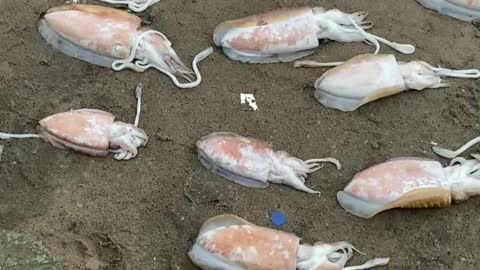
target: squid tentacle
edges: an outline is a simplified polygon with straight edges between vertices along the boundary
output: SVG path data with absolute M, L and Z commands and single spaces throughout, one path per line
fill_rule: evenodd
M 129 9 L 135 12 L 142 12 L 144 11 L 152 4 L 153 0 L 147 0 L 143 3 L 137 3 L 132 0 L 101 0 L 101 1 L 112 4 L 122 4 L 127 5 Z
M 312 159 L 304 161 L 303 162 L 304 165 L 314 172 L 322 168 L 323 166 L 317 163 L 330 163 L 334 164 L 337 168 L 337 169 L 341 169 L 341 165 L 340 161 L 334 158 L 328 157 L 329 158 L 313 159 Z
M 341 65 L 345 63 L 344 61 L 336 62 L 320 62 L 309 60 L 297 60 L 299 61 L 295 61 L 293 65 L 294 65 L 295 68 L 305 67 L 309 67 L 313 68 L 318 67 L 335 67 Z
M 408 44 L 402 44 L 390 41 L 378 36 L 372 34 L 365 31 L 366 27 L 359 26 L 351 16 L 346 16 L 350 22 L 353 28 L 343 25 L 337 24 L 346 33 L 357 33 L 364 37 L 364 42 L 370 45 L 374 45 L 376 48 L 373 54 L 378 54 L 380 50 L 380 42 L 381 42 L 402 53 L 407 54 L 411 54 L 415 52 L 415 46 Z M 345 61 L 329 62 L 320 62 L 308 60 L 302 60 L 298 61 L 295 61 L 293 65 L 297 68 L 302 67 L 333 67 L 341 65 L 345 63 Z M 453 74 L 458 77 L 463 76 L 473 76 L 471 77 L 464 77 L 467 78 L 472 78 L 475 76 L 480 76 L 480 71 L 476 74 L 477 70 L 473 70 L 453 71 L 446 69 L 442 69 L 440 68 L 435 70 L 440 74 Z M 432 68 L 432 70 L 436 68 Z
M 458 163 L 458 164 L 462 165 L 466 163 L 467 161 L 468 160 L 462 157 L 457 157 L 451 160 L 449 165 L 452 166 Z
M 480 137 L 476 137 L 468 142 L 457 150 L 456 151 L 448 150 L 448 149 L 437 146 L 433 146 L 432 149 L 437 155 L 447 158 L 454 158 L 466 151 L 473 146 L 478 143 L 480 143 Z
M 175 85 L 181 88 L 191 88 L 199 85 L 202 79 L 202 77 L 197 66 L 198 63 L 202 61 L 206 58 L 213 53 L 213 49 L 214 48 L 210 47 L 198 53 L 194 58 L 192 64 L 195 75 L 197 79 L 195 81 L 188 83 L 180 83 L 176 77 L 176 76 L 172 74 L 172 73 L 157 66 L 153 64 L 148 64 L 150 65 L 145 66 L 146 68 L 153 67 L 170 77 L 172 81 L 173 81 Z
M 197 66 L 198 63 L 202 61 L 206 58 L 213 53 L 213 49 L 214 48 L 210 47 L 202 51 L 195 56 L 193 60 L 192 64 L 196 79 L 197 80 L 192 82 L 186 83 L 180 83 L 175 75 L 168 71 L 155 64 L 150 63 L 146 58 L 133 62 L 136 56 L 138 50 L 142 50 L 143 48 L 142 42 L 144 37 L 148 35 L 159 35 L 166 40 L 168 40 L 165 35 L 160 32 L 153 30 L 148 30 L 136 36 L 133 42 L 133 46 L 128 57 L 124 59 L 117 60 L 112 63 L 112 69 L 118 71 L 127 68 L 140 72 L 142 72 L 151 67 L 153 67 L 163 73 L 167 75 L 174 83 L 177 87 L 182 88 L 191 88 L 199 85 L 202 79 L 200 72 Z
M 394 42 L 392 42 L 383 38 L 367 32 L 356 24 L 351 18 L 349 18 L 353 25 L 357 31 L 359 33 L 368 41 L 372 42 L 376 47 L 375 55 L 379 52 L 380 47 L 379 42 L 381 42 L 402 53 L 407 54 L 411 54 L 415 52 L 415 48 L 413 45 L 407 44 L 402 44 Z
M 0 132 L 0 138 L 1 140 L 10 139 L 17 139 L 34 138 L 42 138 L 42 136 L 37 134 L 18 134 L 4 133 Z
M 415 52 L 415 47 L 409 44 L 402 44 L 394 42 L 392 42 L 383 38 L 372 34 L 367 32 L 356 24 L 353 20 L 350 19 L 353 25 L 358 31 L 361 35 L 365 37 L 366 40 L 371 42 L 377 47 L 375 53 L 376 55 L 379 51 L 380 47 L 379 42 L 381 42 L 402 53 L 407 54 L 411 54 Z
M 432 70 L 436 75 L 441 76 L 449 77 L 464 78 L 480 78 L 480 70 L 476 69 L 456 70 L 448 69 L 439 67 L 437 68 L 433 68 L 432 66 Z
M 361 265 L 356 266 L 352 266 L 343 268 L 343 270 L 360 270 L 372 268 L 379 266 L 383 266 L 388 264 L 390 260 L 390 258 L 376 258 L 368 261 Z
M 138 127 L 139 122 L 140 118 L 141 108 L 141 99 L 143 88 L 143 84 L 141 83 L 139 83 L 136 88 L 135 93 L 135 95 L 137 99 L 137 103 L 136 114 L 134 122 L 134 126 Z
M 313 246 L 307 245 L 301 245 L 298 258 L 297 269 L 305 270 L 316 269 L 320 266 L 330 266 L 336 269 L 358 270 L 371 268 L 388 264 L 390 259 L 388 258 L 376 258 L 368 261 L 361 265 L 346 267 L 345 266 L 352 256 L 354 251 L 360 254 L 366 255 L 347 242 L 340 242 L 328 244 L 319 242 Z

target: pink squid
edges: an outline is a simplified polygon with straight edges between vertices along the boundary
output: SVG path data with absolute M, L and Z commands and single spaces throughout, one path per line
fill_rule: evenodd
M 348 212 L 363 218 L 369 218 L 383 211 L 394 208 L 438 208 L 449 207 L 453 201 L 461 201 L 466 200 L 471 196 L 480 195 L 480 161 L 476 159 L 468 160 L 461 158 L 452 159 L 450 166 L 443 167 L 440 162 L 421 158 L 396 158 L 367 169 L 355 175 L 353 179 L 343 191 L 338 192 L 337 198 L 341 206 Z
M 450 86 L 451 85 L 442 78 L 448 77 L 465 78 L 470 78 L 475 79 L 480 77 L 480 71 L 477 69 L 453 70 L 439 67 L 435 67 L 423 61 L 402 62 L 397 60 L 394 55 L 386 54 L 367 54 L 356 56 L 345 62 L 322 63 L 308 60 L 298 61 L 294 63 L 294 67 L 325 67 L 334 66 L 336 67 L 324 73 L 315 81 L 314 86 L 316 88 L 315 97 L 321 104 L 328 108 L 332 108 L 344 111 L 353 111 L 361 106 L 378 99 L 412 89 L 415 90 L 421 90 L 429 88 L 441 88 Z
M 329 10 L 319 7 L 302 7 L 276 10 L 240 19 L 223 22 L 215 29 L 213 37 L 215 44 L 222 48 L 224 52 L 230 59 L 243 62 L 260 63 L 289 62 L 312 54 L 319 45 L 320 38 L 342 42 L 358 42 L 363 41 L 376 46 L 376 54 L 380 49 L 379 41 L 405 54 L 411 54 L 415 52 L 415 47 L 408 44 L 399 44 L 371 34 L 365 31 L 373 26 L 372 22 L 364 21 L 369 12 L 357 12 L 350 14 L 334 9 Z
M 59 148 L 70 149 L 77 152 L 93 156 L 104 156 L 110 153 L 114 153 L 114 158 L 118 160 L 128 160 L 136 157 L 138 153 L 138 147 L 145 146 L 148 141 L 148 136 L 142 129 L 138 128 L 141 106 L 142 84 L 138 84 L 135 92 L 137 100 L 137 111 L 134 124 L 131 124 L 118 121 L 114 121 L 115 116 L 110 113 L 104 111 L 91 109 L 82 109 L 59 113 L 49 116 L 39 121 L 37 128 L 38 134 L 18 134 L 0 133 L 0 139 L 6 139 L 41 138 L 49 142 L 54 146 Z
M 211 218 L 204 223 L 196 240 L 189 253 L 191 260 L 200 268 L 206 270 L 214 269 L 219 270 L 327 270 L 357 270 L 371 268 L 388 264 L 390 258 L 378 258 L 370 260 L 359 266 L 344 267 L 356 249 L 349 242 L 340 242 L 328 244 L 320 242 L 313 245 L 300 244 L 300 238 L 293 234 L 258 226 L 236 216 L 232 215 L 222 215 Z
M 309 193 L 321 194 L 320 192 L 308 188 L 305 184 L 305 179 L 309 173 L 313 173 L 322 167 L 318 164 L 322 162 L 327 162 L 335 164 L 339 170 L 341 166 L 339 161 L 333 158 L 313 159 L 304 161 L 290 155 L 286 152 L 282 151 L 274 151 L 270 143 L 254 138 L 243 137 L 234 133 L 222 132 L 216 132 L 204 137 L 197 141 L 198 158 L 205 167 L 211 171 L 231 181 L 244 186 L 258 188 L 265 188 L 269 186 L 269 182 L 279 184 L 283 184 L 291 186 L 296 189 Z
M 464 21 L 478 23 L 480 19 L 480 0 L 417 0 L 421 5 L 427 8 L 438 12 L 441 14 L 453 17 Z
M 53 47 L 68 55 L 90 63 L 111 68 L 117 71 L 127 68 L 140 72 L 152 67 L 169 76 L 176 86 L 182 88 L 191 88 L 199 85 L 201 81 L 201 76 L 196 64 L 209 56 L 214 51 L 211 47 L 197 54 L 192 63 L 193 71 L 185 66 L 172 48 L 172 44 L 165 35 L 157 31 L 141 26 L 141 19 L 127 12 L 102 6 L 75 4 L 71 4 L 50 9 L 42 15 L 38 23 L 38 30 L 45 40 Z M 178 80 L 177 75 L 189 81 L 184 84 Z

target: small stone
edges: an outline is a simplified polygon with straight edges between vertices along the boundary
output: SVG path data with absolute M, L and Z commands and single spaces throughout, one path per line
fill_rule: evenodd
M 155 136 L 157 140 L 166 142 L 168 141 L 172 141 L 174 140 L 169 137 L 165 135 L 160 133 L 156 133 Z
M 50 66 L 50 63 L 48 59 L 46 58 L 42 58 L 39 63 L 41 64 L 39 65 Z
M 78 239 L 74 242 L 76 246 L 78 251 L 84 256 L 88 256 L 91 257 L 91 253 L 89 248 L 88 245 L 82 240 Z M 78 228 L 74 228 L 75 231 Z
M 374 149 L 379 149 L 380 147 L 380 146 L 377 142 L 373 141 L 374 142 L 370 142 L 371 147 Z
M 2 79 L 7 80 L 15 78 L 15 73 L 13 69 L 10 64 L 6 61 L 4 61 L 0 63 L 0 76 Z
M 96 270 L 100 269 L 100 263 L 96 258 L 90 257 L 87 260 L 86 258 L 85 267 L 88 270 Z
M 4 147 L 3 145 L 0 145 L 0 160 L 1 162 Z

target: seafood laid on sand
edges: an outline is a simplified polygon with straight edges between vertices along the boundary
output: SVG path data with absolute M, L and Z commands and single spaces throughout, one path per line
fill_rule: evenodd
M 373 26 L 373 22 L 365 21 L 369 13 L 364 11 L 348 14 L 336 9 L 327 10 L 320 7 L 303 7 L 276 10 L 240 19 L 223 22 L 215 29 L 213 37 L 215 44 L 222 48 L 224 52 L 230 59 L 243 62 L 258 63 L 290 62 L 308 55 L 312 54 L 319 45 L 319 40 L 327 39 L 342 42 L 365 42 L 376 46 L 376 54 L 380 47 L 379 42 L 383 43 L 404 54 L 411 54 L 415 52 L 415 47 L 408 44 L 399 44 L 371 34 L 365 31 Z
M 395 55 L 385 54 L 367 54 L 356 56 L 345 62 L 321 63 L 307 60 L 303 61 L 295 61 L 294 67 L 320 67 L 337 66 L 326 72 L 314 82 L 316 100 L 326 107 L 346 111 L 353 111 L 365 104 L 384 97 L 389 96 L 408 90 L 422 90 L 428 88 L 439 88 L 451 86 L 441 78 L 443 77 L 472 78 L 480 78 L 480 72 L 478 69 L 458 70 L 452 70 L 438 67 L 434 67 L 427 63 L 422 61 L 401 62 L 396 60 Z
M 346 264 L 356 250 L 349 242 L 324 243 L 320 242 L 313 245 L 300 244 L 300 238 L 293 234 L 255 225 L 234 215 L 220 215 L 207 220 L 203 225 L 197 238 L 189 253 L 191 260 L 200 268 L 206 270 L 212 269 L 221 270 L 336 270 L 345 270 L 366 269 L 388 264 L 390 258 L 378 258 L 370 260 L 362 265 L 357 266 L 345 267 Z
M 417 0 L 417 2 L 427 8 L 435 11 L 441 14 L 453 17 L 464 21 L 471 22 L 479 22 L 480 16 L 480 0 Z
M 350 213 L 363 218 L 369 218 L 385 210 L 396 208 L 438 208 L 449 207 L 453 201 L 461 201 L 466 200 L 471 196 L 480 195 L 480 161 L 476 159 L 468 160 L 461 158 L 453 159 L 448 167 L 443 167 L 441 163 L 433 160 L 417 158 L 396 158 L 367 169 L 355 175 L 353 179 L 343 191 L 338 192 L 337 198 L 341 206 Z
M 244 137 L 234 133 L 220 132 L 216 132 L 204 137 L 197 141 L 196 145 L 199 159 L 204 166 L 211 171 L 231 181 L 244 186 L 258 188 L 265 188 L 269 186 L 269 183 L 284 184 L 305 192 L 320 194 L 320 192 L 311 189 L 305 186 L 305 179 L 309 173 L 313 173 L 323 167 L 318 163 L 325 162 L 334 163 L 339 170 L 341 166 L 340 162 L 333 158 L 313 159 L 304 161 L 295 157 L 290 156 L 287 152 L 281 151 L 274 151 L 270 143 L 257 139 Z
M 140 72 L 152 67 L 169 76 L 176 86 L 182 88 L 191 88 L 199 85 L 201 81 L 201 76 L 196 64 L 209 56 L 214 51 L 211 47 L 197 54 L 192 63 L 193 71 L 185 66 L 172 48 L 172 44 L 165 35 L 157 31 L 141 26 L 141 19 L 133 14 L 113 8 L 92 5 L 72 4 L 49 9 L 42 15 L 38 23 L 38 30 L 45 40 L 53 47 L 70 56 L 98 65 L 111 68 L 117 71 L 127 68 Z M 177 76 L 182 77 L 189 82 L 183 83 L 178 81 Z
M 144 131 L 138 127 L 141 105 L 142 84 L 139 84 L 136 89 L 137 105 L 137 112 L 134 124 L 130 124 L 118 121 L 114 121 L 115 116 L 110 113 L 104 111 L 91 109 L 82 109 L 59 113 L 49 116 L 39 121 L 37 128 L 38 134 L 16 134 L 0 133 L 0 139 L 8 139 L 15 138 L 19 139 L 28 138 L 41 138 L 49 142 L 54 146 L 59 148 L 70 149 L 74 151 L 93 156 L 104 156 L 110 153 L 114 153 L 114 158 L 118 160 L 128 160 L 136 157 L 138 153 L 138 147 L 145 146 L 148 141 L 148 137 Z

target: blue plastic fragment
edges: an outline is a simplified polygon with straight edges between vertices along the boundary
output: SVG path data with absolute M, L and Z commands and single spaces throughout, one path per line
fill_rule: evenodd
M 279 227 L 284 225 L 285 223 L 285 216 L 280 212 L 273 212 L 271 216 L 271 221 L 274 226 Z

